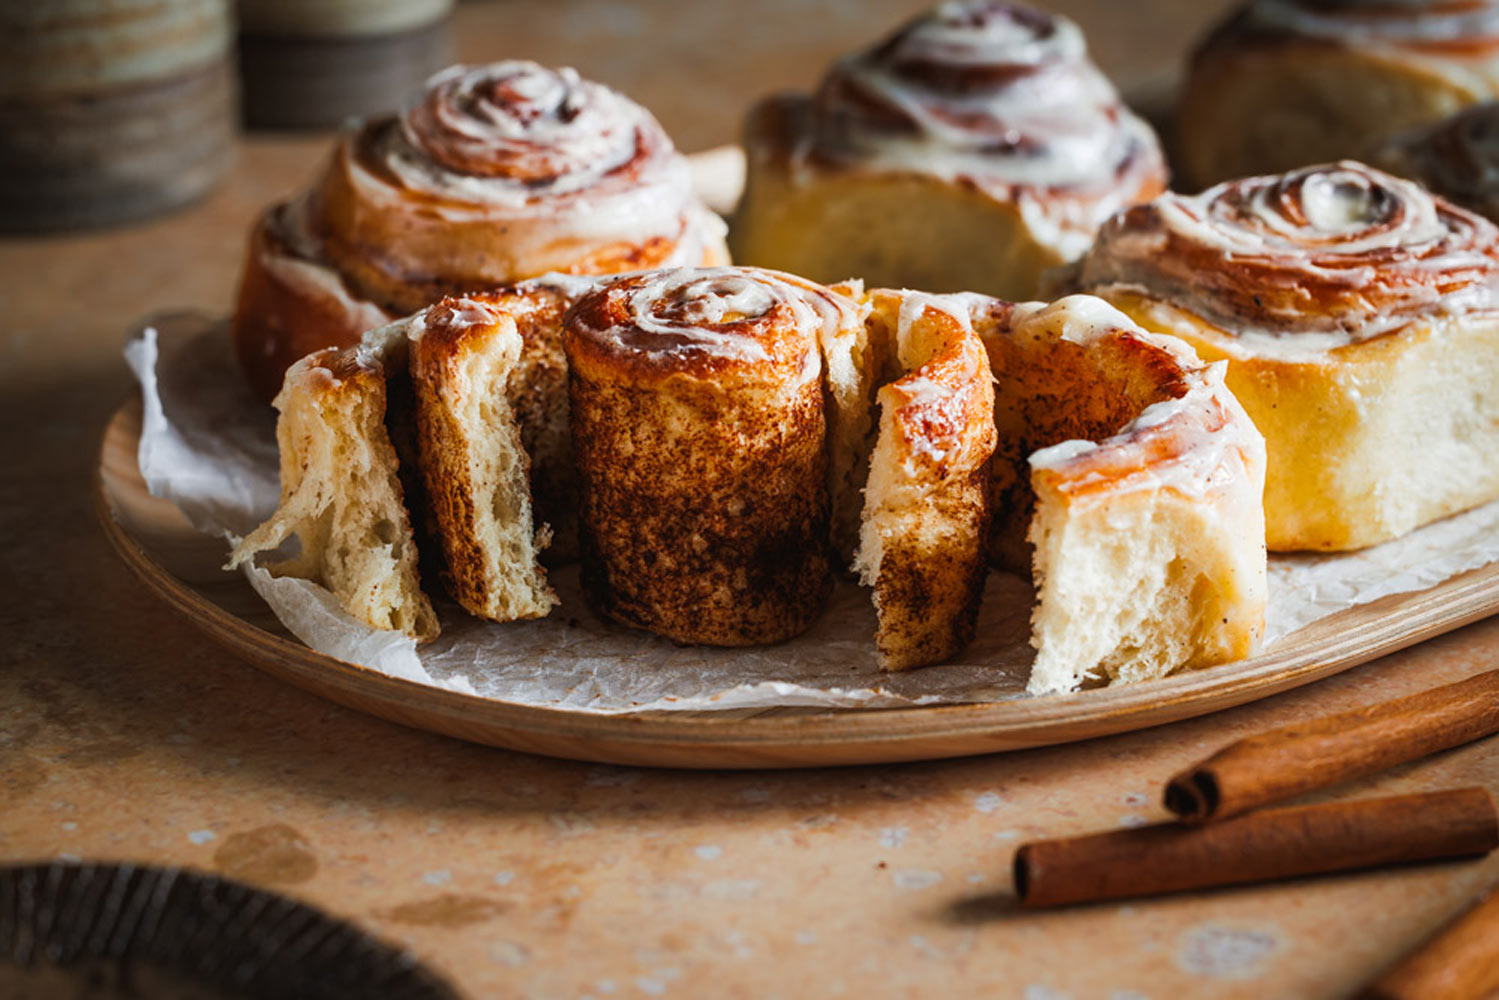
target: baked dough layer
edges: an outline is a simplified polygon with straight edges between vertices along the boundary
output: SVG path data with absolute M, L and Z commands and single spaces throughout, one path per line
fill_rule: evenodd
M 561 426 L 577 468 L 585 588 L 604 615 L 682 642 L 754 646 L 795 636 L 816 618 L 832 583 L 830 507 L 857 508 L 854 568 L 874 591 L 879 666 L 892 671 L 944 661 L 972 639 L 988 561 L 1035 575 L 1033 693 L 1061 692 L 1092 682 L 1141 680 L 1248 655 L 1264 628 L 1263 440 L 1223 385 L 1223 364 L 1204 365 L 1179 341 L 1147 334 L 1101 300 L 1079 295 L 1052 305 L 846 286 L 836 289 L 753 268 L 664 270 L 616 279 L 545 279 L 482 296 L 451 298 L 383 331 L 363 348 L 300 361 L 282 396 L 284 507 L 235 554 L 241 560 L 302 528 L 313 560 L 284 569 L 322 582 L 367 622 L 427 637 L 430 608 L 419 587 L 408 508 L 430 507 L 451 593 L 470 612 L 499 621 L 546 615 L 556 604 L 537 558 L 550 533 L 530 504 L 537 434 L 515 392 L 533 339 L 547 358 L 562 338 L 570 402 Z M 408 344 L 420 440 L 407 464 L 421 466 L 426 491 L 403 492 L 382 402 Z M 309 436 L 373 458 L 350 464 L 297 442 Z M 370 556 L 347 571 L 336 561 L 366 547 Z M 373 612 L 360 599 L 367 592 L 387 595 Z M 346 411 L 337 404 L 350 392 L 363 408 Z
M 873 587 L 878 620 L 876 643 L 881 670 L 900 670 L 942 662 L 958 652 L 973 639 L 987 568 L 987 547 L 991 508 L 988 471 L 995 444 L 994 389 L 984 348 L 968 322 L 930 295 L 884 289 L 869 293 L 868 337 L 885 373 L 877 391 L 878 433 L 868 464 L 859 546 L 854 565 L 863 584 Z
M 1435 520 L 1499 497 L 1499 348 L 1499 313 L 1433 319 L 1364 342 L 1335 348 L 1314 359 L 1286 359 L 1248 354 L 1233 334 L 1187 310 L 1128 288 L 1095 290 L 1148 329 L 1176 336 L 1190 344 L 1204 359 L 1229 361 L 1228 385 L 1271 444 L 1265 496 L 1267 542 L 1272 551 L 1359 549 L 1398 537 Z
M 1243 658 L 1252 652 L 1263 632 L 1267 596 L 1263 514 L 1264 440 L 1224 384 L 1224 365 L 1203 363 L 1182 342 L 1149 334 L 1097 297 L 1074 295 L 1049 305 L 957 296 L 987 351 L 996 383 L 995 422 L 998 439 L 990 483 L 996 515 L 991 551 L 996 565 L 1016 570 L 1030 568 L 1037 590 L 1032 639 L 1038 655 L 1027 688 L 1033 694 L 1059 693 L 1106 681 L 1136 682 Z
M 749 164 L 743 196 L 733 221 L 731 240 L 734 260 L 777 268 L 827 283 L 857 276 L 870 286 L 904 287 L 939 292 L 974 290 L 1003 297 L 1026 298 L 1037 292 L 1043 272 L 1069 259 L 1030 229 L 1016 204 L 990 196 L 970 183 L 911 171 L 891 172 L 791 163 L 797 137 L 808 128 L 805 99 L 781 98 L 763 102 L 750 113 L 745 136 Z M 1150 198 L 1159 188 L 1141 193 Z
M 530 462 L 509 396 L 511 378 L 517 374 L 523 343 L 514 318 L 479 299 L 445 299 L 426 311 L 410 335 L 410 371 L 416 394 L 422 476 L 445 558 L 448 593 L 473 615 L 498 621 L 545 617 L 558 603 L 537 560 L 550 540 L 550 528 L 536 526 L 532 505 Z

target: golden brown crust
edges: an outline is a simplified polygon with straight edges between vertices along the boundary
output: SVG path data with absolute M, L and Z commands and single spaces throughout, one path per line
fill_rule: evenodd
M 1499 377 L 1499 317 L 1490 312 L 1412 322 L 1395 333 L 1301 358 L 1249 352 L 1234 333 L 1181 306 L 1133 289 L 1111 287 L 1097 290 L 1144 327 L 1184 339 L 1205 359 L 1228 362 L 1227 384 L 1264 434 L 1270 449 L 1265 504 L 1268 545 L 1272 551 L 1342 551 L 1364 548 L 1406 534 L 1417 527 L 1499 496 L 1499 467 L 1485 458 L 1499 448 L 1499 405 L 1488 389 Z
M 542 254 L 508 243 L 504 226 L 481 213 L 448 214 L 442 210 L 450 200 L 398 187 L 367 150 L 385 130 L 399 128 L 395 119 L 385 119 L 367 124 L 358 133 L 342 138 L 317 188 L 315 200 L 325 234 L 322 248 L 331 264 L 346 276 L 364 298 L 386 304 L 396 313 L 412 312 L 444 296 L 476 292 L 498 284 L 518 281 L 545 273 L 604 274 L 650 269 L 667 264 L 691 236 L 693 220 L 684 216 L 677 234 L 603 243 L 579 239 L 548 245 Z M 391 188 L 375 203 L 361 186 L 361 177 L 375 176 Z
M 1227 382 L 1267 438 L 1269 462 L 1265 500 L 1268 542 L 1272 550 L 1345 550 L 1381 542 L 1486 499 L 1494 487 L 1472 457 L 1487 447 L 1489 431 L 1487 351 L 1499 314 L 1499 227 L 1412 184 L 1351 161 L 1222 184 L 1196 197 L 1169 195 L 1111 222 L 1079 269 L 1081 287 L 1116 303 L 1146 328 L 1180 337 L 1207 359 L 1228 361 Z
M 824 413 L 817 350 L 819 314 L 811 304 L 787 308 L 794 298 L 819 294 L 781 276 L 743 269 L 684 270 L 612 283 L 580 301 L 567 317 L 563 340 L 570 365 L 571 422 L 581 495 L 580 532 L 585 589 L 602 614 L 681 642 L 734 646 L 776 642 L 798 634 L 814 620 L 830 590 Z
M 804 376 L 816 357 L 817 331 L 825 320 L 846 307 L 831 290 L 792 275 L 754 268 L 718 268 L 662 270 L 612 281 L 576 303 L 568 319 L 568 360 L 572 366 L 644 386 L 679 378 L 760 385 Z
M 1179 397 L 1187 392 L 1182 361 L 1168 351 L 1132 335 L 1120 316 L 1118 329 L 1102 324 L 1086 343 L 1055 339 L 1046 331 L 1014 332 L 1015 306 L 1009 302 L 974 300 L 970 301 L 974 328 L 983 342 L 997 384 L 994 417 L 999 434 L 992 466 L 991 489 L 995 514 L 990 539 L 990 552 L 994 565 L 1017 572 L 1029 572 L 1033 557 L 1026 537 L 1035 513 L 1035 496 L 1028 460 L 1035 451 L 1068 440 L 1100 441 L 1113 435 L 1153 403 Z M 1117 485 L 1118 479 L 1102 477 L 1097 484 L 1101 490 Z
M 237 356 L 254 390 L 268 401 L 280 390 L 285 371 L 299 358 L 321 348 L 343 348 L 358 344 L 361 333 L 394 317 L 373 303 L 359 301 L 336 272 L 320 261 L 301 259 L 278 232 L 277 219 L 295 206 L 277 205 L 262 215 L 251 231 L 231 332 Z
M 1493 288 L 1499 285 L 1499 227 L 1408 182 L 1351 160 L 1223 183 L 1197 196 L 1168 194 L 1115 216 L 1106 226 L 1078 270 L 1084 288 L 1113 284 L 1135 285 L 1183 303 L 1229 326 L 1275 332 L 1336 332 L 1357 341 L 1396 328 L 1402 322 L 1444 311 L 1462 311 L 1494 302 Z
M 1266 596 L 1263 507 L 1264 440 L 1225 386 L 1223 365 L 1205 365 L 1181 342 L 1147 333 L 1101 299 L 1078 295 L 1047 305 L 998 303 L 970 296 L 968 313 L 987 350 L 996 381 L 995 423 L 999 438 L 992 469 L 997 518 L 992 538 L 994 561 L 1011 570 L 1031 569 L 1038 593 L 1032 641 L 1039 651 L 1028 688 L 1034 695 L 1073 690 L 1087 678 L 1136 681 L 1247 656 L 1263 631 Z

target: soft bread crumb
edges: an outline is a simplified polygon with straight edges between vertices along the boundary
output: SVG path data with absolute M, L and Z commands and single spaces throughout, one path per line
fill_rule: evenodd
M 975 319 L 999 384 L 995 417 L 999 433 L 991 486 L 1004 515 L 997 517 L 992 544 L 995 561 L 1010 568 L 1029 556 L 1037 591 L 1032 640 L 1038 654 L 1027 689 L 1033 694 L 1065 693 L 1088 683 L 1146 680 L 1248 656 L 1262 633 L 1266 600 L 1263 496 L 1264 440 L 1225 386 L 1223 365 L 1204 365 L 1182 342 L 1147 334 L 1120 312 L 1089 296 L 1073 296 L 1050 305 L 1022 304 Z
M 387 390 L 384 362 L 379 351 L 354 348 L 313 354 L 291 367 L 275 404 L 280 413 L 277 426 L 282 486 L 281 502 L 273 516 L 238 544 L 227 566 L 234 569 L 295 535 L 301 548 L 295 557 L 270 565 L 271 573 L 306 579 L 327 588 L 350 614 L 375 628 L 399 631 L 421 640 L 433 639 L 440 631 L 436 616 L 419 583 L 416 549 L 398 474 L 398 461 L 385 424 Z
M 417 393 L 422 471 L 446 558 L 448 588 L 453 597 L 471 613 L 497 622 L 546 616 L 558 603 L 537 560 L 551 536 L 548 528 L 535 526 L 529 479 L 530 463 L 506 389 L 522 352 L 522 340 L 513 317 L 470 302 L 469 313 L 478 320 L 435 328 L 450 300 L 432 308 L 426 331 L 412 345 L 412 374 Z

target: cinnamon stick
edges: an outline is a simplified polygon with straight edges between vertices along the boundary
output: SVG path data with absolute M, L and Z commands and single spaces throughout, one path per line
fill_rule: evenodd
M 1418 694 L 1268 732 L 1236 742 L 1172 779 L 1165 792 L 1165 807 L 1190 823 L 1236 815 L 1269 803 L 1373 773 L 1499 732 L 1499 671 L 1491 671 Z
M 1261 881 L 1431 859 L 1484 854 L 1499 845 L 1499 815 L 1486 789 L 1474 787 L 1439 792 L 1357 800 L 1265 811 L 1205 826 L 1169 823 L 1073 838 L 1034 842 L 1021 846 L 1014 860 L 1015 891 L 1024 906 L 1033 908 Z
M 1499 991 L 1499 888 L 1444 928 L 1424 946 L 1406 957 L 1359 996 L 1358 1000 L 1484 1000 Z

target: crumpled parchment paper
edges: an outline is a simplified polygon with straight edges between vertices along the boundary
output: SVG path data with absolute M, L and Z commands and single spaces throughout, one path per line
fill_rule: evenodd
M 1028 579 L 991 572 L 985 591 L 978 638 L 954 662 L 894 676 L 876 670 L 873 641 L 875 618 L 867 590 L 841 582 L 818 623 L 795 641 L 738 651 L 683 646 L 602 621 L 583 602 L 575 566 L 550 574 L 563 606 L 545 620 L 499 624 L 474 620 L 430 585 L 444 629 L 440 638 L 420 648 L 403 636 L 373 629 L 345 614 L 326 590 L 302 580 L 274 578 L 262 568 L 246 569 L 245 576 L 290 632 L 317 651 L 409 680 L 511 702 L 605 713 L 677 709 L 747 709 L 789 706 L 871 707 L 991 701 L 1022 697 L 1033 656 L 1028 641 L 1032 591 Z M 274 509 L 279 493 L 273 412 L 245 388 L 231 353 L 226 324 L 199 316 L 159 317 L 129 340 L 125 357 L 141 383 L 144 409 L 139 464 L 152 494 L 172 500 L 199 531 L 229 539 L 246 534 Z M 1422 589 L 1499 558 L 1499 502 L 1420 529 L 1408 537 L 1352 555 L 1272 557 L 1266 646 L 1323 616 L 1391 594 Z

